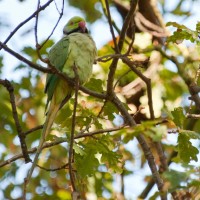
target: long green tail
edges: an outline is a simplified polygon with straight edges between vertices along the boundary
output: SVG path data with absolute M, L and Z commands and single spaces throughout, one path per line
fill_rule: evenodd
M 54 105 L 51 103 L 49 110 L 47 114 L 46 118 L 42 132 L 42 133 L 38 147 L 36 153 L 34 160 L 31 167 L 29 171 L 26 179 L 26 181 L 27 185 L 30 180 L 32 176 L 32 174 L 37 163 L 38 159 L 39 156 L 42 150 L 43 143 L 44 143 L 46 138 L 49 133 L 52 126 L 57 113 L 59 111 L 60 105 Z

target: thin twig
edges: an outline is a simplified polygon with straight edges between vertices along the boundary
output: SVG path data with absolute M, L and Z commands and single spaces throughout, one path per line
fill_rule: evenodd
M 153 177 L 154 180 L 157 185 L 158 189 L 161 190 L 162 190 L 163 186 L 163 181 L 160 176 L 157 169 L 154 159 L 153 155 L 146 141 L 145 140 L 144 136 L 141 134 L 140 134 L 136 137 L 143 150 L 144 154 L 146 158 L 152 173 Z M 125 119 L 126 123 L 131 127 L 137 126 L 136 125 L 136 123 L 132 117 L 128 112 L 122 103 L 114 93 L 112 99 L 112 103 L 118 108 L 122 115 Z
M 43 10 L 53 2 L 55 0 L 49 0 L 47 3 L 42 6 L 31 15 L 25 20 L 22 22 L 12 31 L 11 32 L 10 34 L 3 43 L 0 43 L 0 51 L 3 47 L 3 45 L 7 45 L 6 44 L 13 36 L 21 27 L 35 17 L 37 13 Z
M 124 57 L 123 56 L 122 61 L 128 65 L 130 69 L 142 79 L 145 83 L 147 87 L 147 92 L 148 100 L 149 110 L 151 118 L 152 119 L 154 119 L 155 118 L 154 113 L 153 107 L 152 92 L 151 83 L 151 79 L 150 79 L 143 75 L 140 71 L 135 68 L 137 67 L 134 67 L 134 63 L 127 58 L 128 57 Z
M 38 51 L 39 50 L 38 45 L 39 45 L 38 42 L 38 22 L 39 14 L 37 11 L 35 18 L 36 18 L 35 23 L 35 29 L 34 27 L 35 31 L 35 38 L 36 46 L 39 57 L 40 55 Z M 40 4 L 40 0 L 38 0 L 37 6 L 37 10 L 39 10 Z
M 42 72 L 49 73 L 53 73 L 52 70 L 53 69 L 43 67 L 40 65 L 34 63 L 24 57 L 18 53 L 9 48 L 9 47 L 0 41 L 0 45 L 5 51 L 9 53 L 16 58 L 21 61 L 25 63 L 29 66 L 33 68 Z
M 37 54 L 40 60 L 46 63 L 46 60 L 41 57 L 40 51 L 39 51 L 41 47 L 40 46 L 38 42 L 38 24 L 39 12 L 36 13 L 35 27 L 34 28 L 35 32 L 34 36 L 35 34 L 35 40 L 36 46 L 35 44 L 36 48 Z M 38 0 L 37 6 L 37 10 L 39 10 L 40 6 L 40 0 Z
M 120 35 L 118 44 L 119 52 L 121 52 L 123 45 L 126 33 L 126 31 L 129 25 L 131 19 L 135 11 L 138 1 L 139 0 L 136 0 L 131 2 L 131 6 L 129 11 L 125 19 Z M 110 66 L 109 70 L 107 88 L 107 93 L 109 97 L 113 92 L 113 87 L 114 77 L 117 66 L 118 60 L 120 58 L 114 58 Z
M 40 169 L 44 169 L 43 170 L 52 172 L 53 171 L 58 171 L 62 169 L 69 169 L 68 165 L 69 167 L 69 164 L 67 163 L 65 164 L 62 165 L 62 166 L 55 168 L 51 169 L 53 168 L 46 168 L 41 166 L 37 164 L 36 166 L 40 168 Z
M 11 103 L 13 117 L 17 131 L 20 142 L 21 147 L 23 155 L 24 158 L 26 163 L 30 162 L 31 160 L 28 154 L 27 146 L 25 140 L 26 135 L 24 133 L 22 130 L 19 119 L 16 105 L 15 100 L 14 92 L 14 88 L 11 83 L 7 79 L 3 80 L 0 79 L 0 84 L 2 84 L 8 90 L 10 97 L 10 105 Z
M 44 42 L 43 42 L 41 46 L 40 44 L 40 49 L 43 47 L 53 34 L 55 30 L 58 25 L 58 24 L 60 21 L 63 15 L 64 9 L 64 2 L 66 1 L 62 0 L 62 5 L 61 12 L 57 11 L 59 12 L 59 17 L 56 23 L 51 32 Z M 56 7 L 57 9 L 57 6 Z
M 114 43 L 114 49 L 116 53 L 120 53 L 117 43 L 117 42 L 113 28 L 112 23 L 112 21 L 110 13 L 110 9 L 109 5 L 108 0 L 105 0 L 106 8 L 107 12 L 107 16 L 110 28 L 110 30 Z
M 28 130 L 29 131 L 25 131 L 24 133 L 26 136 L 31 133 L 38 130 L 42 129 L 44 125 L 40 125 L 38 126 L 33 128 Z
M 155 118 L 153 106 L 152 91 L 151 83 L 151 79 L 150 79 L 145 76 L 139 71 L 131 64 L 132 62 L 127 58 L 122 58 L 122 61 L 126 63 L 140 78 L 144 81 L 147 87 L 148 104 L 149 106 L 150 117 L 153 121 Z M 165 157 L 164 152 L 162 146 L 160 142 L 154 142 L 160 160 L 163 172 L 165 170 L 167 170 L 168 166 L 167 167 L 166 156 Z M 163 183 L 164 182 L 160 181 L 158 183 L 158 189 L 162 191 L 163 193 L 161 197 L 162 199 L 166 199 L 167 198 L 166 194 L 163 190 Z M 152 159 L 151 155 L 149 159 Z M 150 163 L 149 160 L 148 162 Z M 153 173 L 152 174 L 154 177 Z M 155 167 L 154 168 L 155 170 Z
M 120 130 L 126 126 L 121 126 L 119 127 L 107 129 L 102 129 L 87 133 L 83 134 L 79 134 L 74 137 L 74 139 L 77 139 L 85 137 L 90 137 L 94 135 L 106 133 L 113 132 Z
M 112 59 L 115 58 L 120 58 L 128 56 L 128 54 L 124 54 L 118 53 L 120 54 L 115 54 L 105 55 L 100 57 L 96 59 L 96 62 L 107 62 Z
M 132 71 L 130 69 L 124 73 L 118 78 L 113 87 L 115 89 L 120 80 L 129 73 Z
M 39 13 L 38 11 L 36 15 L 35 26 L 35 39 L 37 54 L 40 60 L 45 63 L 48 63 L 48 60 L 47 59 L 43 59 L 40 53 L 40 49 L 42 49 L 42 48 L 50 38 L 54 32 L 63 15 L 64 7 L 64 0 L 63 0 L 62 5 L 61 12 L 59 12 L 56 2 L 55 3 L 56 8 L 59 14 L 59 17 L 56 23 L 51 32 L 44 42 L 40 45 L 38 41 L 38 36 L 37 32 L 38 24 Z M 39 10 L 40 6 L 40 0 L 38 0 L 37 10 Z
M 123 26 L 121 31 L 119 40 L 118 44 L 120 51 L 121 51 L 125 37 L 126 33 L 127 30 L 131 20 L 135 12 L 137 4 L 138 4 L 138 0 L 135 0 L 131 1 L 130 9 L 124 21 Z
M 123 127 L 118 127 L 106 129 L 102 129 L 98 130 L 83 134 L 81 132 L 75 136 L 74 137 L 75 141 L 77 139 L 88 137 L 91 137 L 95 135 L 107 133 L 111 133 L 123 129 L 121 128 L 125 128 L 122 126 Z M 68 139 L 66 138 L 60 138 L 55 141 L 51 142 L 45 142 L 42 148 L 42 149 L 47 148 L 49 148 L 65 142 L 68 142 Z M 0 168 L 9 164 L 21 158 L 23 158 L 23 154 L 18 154 L 14 156 L 5 161 L 0 162 Z M 37 148 L 35 147 L 30 150 L 28 150 L 28 153 L 31 154 L 36 152 Z M 39 127 L 35 127 L 35 129 L 37 128 Z

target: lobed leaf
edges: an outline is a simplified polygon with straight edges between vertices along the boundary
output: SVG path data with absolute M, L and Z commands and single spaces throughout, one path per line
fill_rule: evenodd
M 199 135 L 197 138 L 197 135 L 193 133 L 191 134 L 191 132 L 183 131 L 184 132 L 180 132 L 178 138 L 178 144 L 177 146 L 178 156 L 184 163 L 188 163 L 193 160 L 196 161 L 198 161 L 197 153 L 198 155 L 199 151 L 195 146 L 194 147 L 190 140 L 192 138 L 189 136 L 193 135 L 192 136 L 193 139 L 195 136 L 195 139 L 199 138 Z
M 185 120 L 185 116 L 183 112 L 183 108 L 181 107 L 177 107 L 179 108 L 175 108 L 174 111 L 170 112 L 172 113 L 174 123 L 178 126 L 178 127 L 183 128 L 184 120 Z

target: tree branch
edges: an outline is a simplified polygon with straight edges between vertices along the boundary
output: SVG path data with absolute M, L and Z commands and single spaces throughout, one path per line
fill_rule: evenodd
M 114 132 L 122 129 L 125 126 L 123 126 L 119 127 L 106 129 L 102 129 L 98 130 L 83 134 L 81 132 L 75 136 L 74 135 L 74 139 L 78 139 L 87 137 L 91 137 L 95 135 L 101 134 Z M 68 139 L 66 138 L 60 138 L 55 141 L 51 142 L 45 142 L 42 148 L 42 149 L 47 148 L 49 148 L 65 142 L 68 142 Z M 12 157 L 5 161 L 0 162 L 0 168 L 9 164 L 21 158 L 23 158 L 23 154 L 19 154 Z M 28 150 L 28 154 L 31 154 L 36 152 L 37 150 L 37 148 L 35 147 L 30 150 Z M 33 131 L 33 130 L 35 131 L 39 129 L 41 127 L 39 126 L 32 129 L 30 130 Z
M 160 176 L 157 169 L 152 152 L 147 143 L 145 140 L 144 136 L 141 134 L 140 134 L 136 137 L 143 150 L 145 157 L 146 158 L 152 173 L 153 178 L 155 182 L 157 185 L 158 189 L 162 191 L 163 185 L 163 181 Z M 136 125 L 136 123 L 132 117 L 128 112 L 124 106 L 121 102 L 114 93 L 111 101 L 119 110 L 124 118 L 126 123 L 131 127 L 137 126 Z M 161 199 L 165 199 L 164 197 Z
M 152 94 L 151 83 L 151 79 L 150 79 L 143 75 L 140 71 L 135 68 L 133 64 L 135 64 L 126 57 L 123 57 L 121 58 L 124 63 L 126 63 L 133 72 L 144 81 L 147 87 L 147 92 L 148 100 L 149 110 L 151 118 L 152 119 L 156 118 L 155 117 L 154 114 L 153 105 Z
M 112 19 L 111 18 L 109 5 L 108 0 L 105 0 L 106 8 L 107 12 L 107 16 L 110 28 L 110 30 L 114 43 L 114 49 L 116 53 L 120 53 L 117 43 L 113 28 L 112 23 Z
M 20 142 L 21 147 L 23 155 L 24 158 L 26 163 L 30 162 L 31 160 L 28 154 L 27 146 L 26 145 L 25 138 L 26 136 L 22 130 L 22 128 L 20 124 L 18 115 L 15 101 L 14 91 L 14 87 L 12 85 L 7 79 L 3 80 L 0 79 L 0 84 L 1 84 L 8 90 L 10 97 L 10 105 L 11 103 L 13 117 L 17 131 Z
M 40 54 L 39 51 L 46 43 L 50 38 L 53 34 L 55 30 L 58 25 L 58 24 L 60 21 L 63 15 L 64 7 L 64 2 L 66 1 L 62 0 L 62 6 L 61 11 L 60 13 L 58 9 L 56 5 L 56 7 L 58 11 L 59 15 L 59 17 L 56 23 L 51 32 L 44 42 L 40 45 L 39 44 L 37 40 L 37 31 L 36 33 L 37 29 L 37 21 L 36 19 L 35 33 L 36 37 L 35 35 L 36 41 L 36 46 L 38 53 L 38 55 L 40 59 L 41 60 L 45 63 L 46 63 L 46 59 L 43 59 Z
M 118 45 L 119 52 L 121 52 L 123 45 L 127 28 L 134 13 L 138 2 L 138 0 L 136 0 L 131 2 L 131 6 L 129 11 L 125 19 L 120 35 Z M 109 71 L 107 85 L 107 94 L 109 95 L 113 93 L 113 87 L 114 77 L 117 66 L 118 60 L 120 58 L 114 58 L 109 68 Z
M 14 29 L 3 43 L 0 43 L 0 51 L 3 47 L 3 45 L 7 45 L 6 44 L 19 29 L 25 24 L 36 16 L 37 14 L 38 13 L 43 10 L 53 2 L 55 0 L 49 0 L 47 3 L 42 6 L 31 15 L 25 20 L 22 22 Z
M 11 49 L 6 45 L 0 41 L 0 45 L 5 51 L 9 53 L 13 56 L 17 58 L 19 60 L 31 67 L 42 72 L 47 73 L 53 73 L 52 70 L 53 69 L 43 67 L 30 61 L 21 55 Z

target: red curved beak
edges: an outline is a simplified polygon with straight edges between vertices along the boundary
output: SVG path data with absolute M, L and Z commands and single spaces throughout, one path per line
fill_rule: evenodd
M 85 30 L 86 32 L 86 23 L 83 21 L 79 22 L 78 24 L 84 34 Z

